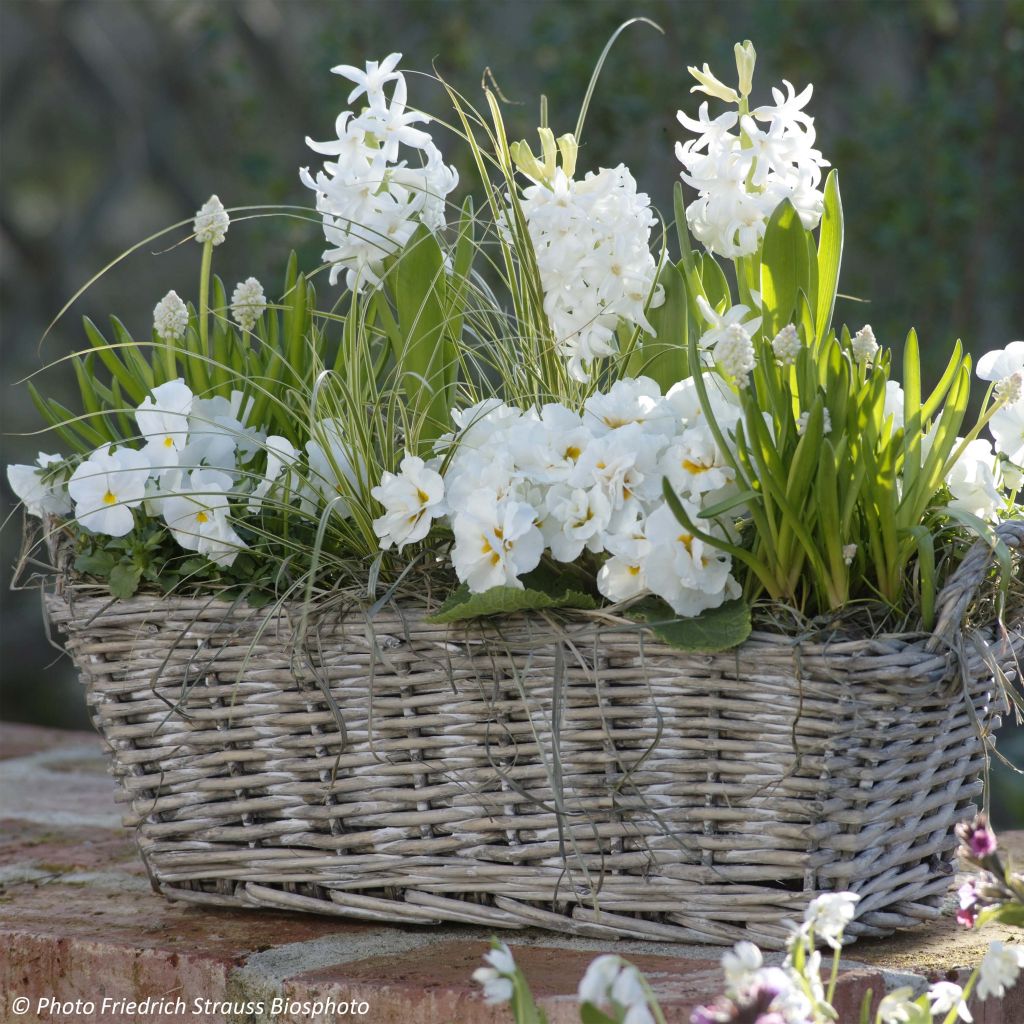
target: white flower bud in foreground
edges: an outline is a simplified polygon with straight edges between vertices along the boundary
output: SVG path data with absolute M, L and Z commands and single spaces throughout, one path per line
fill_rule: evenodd
M 158 336 L 165 341 L 172 341 L 180 339 L 187 329 L 189 317 L 187 308 L 184 302 L 172 289 L 157 304 L 154 308 L 153 314 L 154 328 Z
M 699 83 L 691 88 L 690 92 L 701 92 L 729 103 L 738 103 L 740 98 L 736 91 L 719 80 L 710 69 L 706 62 L 701 70 L 692 65 L 687 68 L 690 75 Z
M 739 386 L 745 386 L 749 374 L 756 365 L 754 347 L 749 333 L 740 324 L 733 324 L 726 329 L 724 336 L 718 343 L 714 350 L 715 359 L 725 374 L 734 378 Z
M 803 346 L 798 330 L 793 324 L 788 324 L 781 328 L 772 342 L 772 348 L 775 355 L 779 360 L 782 366 L 786 367 L 794 365 Z
M 243 282 L 237 284 L 232 294 L 231 303 L 231 315 L 244 332 L 248 332 L 252 330 L 266 308 L 266 298 L 261 283 L 254 277 L 250 277 Z
M 214 245 L 219 245 L 224 241 L 230 222 L 230 218 L 217 195 L 212 195 L 196 214 L 193 227 L 196 241 L 202 244 L 210 242 Z
M 859 363 L 870 363 L 879 349 L 874 333 L 870 325 L 864 325 L 854 336 L 851 342 L 851 346 L 854 358 Z
M 858 544 L 848 544 L 843 546 L 842 551 L 844 562 L 847 566 L 851 565 L 856 555 L 858 548 Z
M 740 94 L 745 97 L 750 94 L 752 87 L 752 78 L 756 61 L 756 53 L 751 40 L 745 40 L 743 44 L 735 43 L 734 52 L 738 74 Z

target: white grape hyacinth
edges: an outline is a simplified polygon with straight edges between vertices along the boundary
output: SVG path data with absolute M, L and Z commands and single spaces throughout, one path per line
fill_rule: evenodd
M 833 949 L 841 948 L 842 935 L 847 925 L 853 920 L 856 913 L 856 903 L 860 900 L 860 895 L 850 892 L 836 892 L 821 895 L 812 900 L 805 911 L 804 918 L 805 926 L 812 929 L 817 937 L 822 939 Z
M 350 289 L 379 286 L 385 258 L 399 251 L 409 240 L 419 222 L 435 233 L 445 225 L 445 200 L 458 183 L 458 174 L 448 166 L 428 133 L 418 126 L 430 122 L 426 115 L 407 109 L 407 85 L 403 74 L 396 69 L 402 55 L 394 53 L 381 62 L 369 61 L 364 71 L 349 65 L 339 65 L 331 70 L 355 83 L 348 102 L 365 95 L 366 105 L 359 114 L 344 110 L 335 121 L 336 139 L 325 142 L 305 141 L 312 150 L 331 158 L 314 177 L 306 167 L 300 170 L 300 180 L 316 194 L 316 210 L 322 215 L 324 234 L 330 246 L 322 256 L 331 267 L 330 280 L 333 285 L 343 271 Z
M 446 513 L 444 481 L 434 468 L 427 466 L 421 458 L 408 455 L 401 461 L 399 474 L 384 473 L 380 484 L 371 490 L 371 495 L 384 506 L 385 514 L 373 520 L 373 528 L 380 541 L 380 548 L 385 549 L 395 546 L 399 551 L 408 544 L 422 540 L 427 535 L 434 519 Z
M 786 324 L 778 331 L 771 344 L 773 352 L 783 367 L 787 367 L 795 365 L 798 356 L 803 347 L 799 332 L 794 324 Z
M 75 469 L 68 483 L 68 493 L 74 504 L 74 514 L 80 526 L 94 533 L 117 537 L 128 535 L 134 527 L 133 509 L 138 507 L 146 496 L 146 485 L 151 472 L 150 462 L 143 453 L 127 448 L 104 446 L 95 451 Z
M 851 341 L 851 349 L 855 361 L 859 363 L 868 364 L 872 362 L 880 347 L 870 324 L 866 324 L 856 332 Z
M 231 299 L 231 313 L 234 320 L 244 332 L 251 332 L 267 307 L 267 300 L 262 286 L 257 278 L 251 276 L 244 281 L 238 283 L 233 291 Z
M 195 240 L 202 244 L 210 243 L 215 246 L 222 244 L 225 239 L 230 223 L 230 217 L 216 194 L 212 195 L 196 213 L 193 225 L 193 229 Z
M 161 506 L 164 519 L 171 533 L 180 546 L 203 555 L 213 562 L 224 567 L 230 566 L 246 546 L 229 521 L 229 496 L 233 486 L 232 478 L 227 474 L 216 470 L 198 469 L 181 478 L 179 487 L 175 492 L 165 496 Z
M 45 470 L 64 461 L 61 455 L 40 452 L 35 464 L 14 464 L 7 467 L 8 482 L 28 514 L 38 518 L 67 515 L 71 510 L 71 502 L 67 493 L 66 481 L 57 477 L 48 477 Z
M 194 402 L 194 394 L 181 377 L 153 388 L 136 410 L 135 416 L 140 433 L 146 442 L 144 453 L 154 469 L 176 466 L 187 442 L 189 418 Z
M 154 307 L 153 313 L 154 331 L 159 338 L 165 341 L 176 341 L 183 337 L 188 326 L 189 316 L 187 306 L 174 290 L 170 290 Z

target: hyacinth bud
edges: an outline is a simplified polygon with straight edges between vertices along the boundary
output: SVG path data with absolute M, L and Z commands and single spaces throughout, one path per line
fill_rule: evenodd
M 158 337 L 166 341 L 175 341 L 181 338 L 187 329 L 189 318 L 188 310 L 182 299 L 172 290 L 167 293 L 154 308 L 153 315 L 154 329 Z
M 851 346 L 854 358 L 859 363 L 870 363 L 873 359 L 879 348 L 874 332 L 870 325 L 866 324 L 856 333 L 851 342 Z
M 216 246 L 224 241 L 230 222 L 230 218 L 217 195 L 212 195 L 196 213 L 193 228 L 196 241 L 202 244 L 209 242 Z
M 739 92 L 745 98 L 750 94 L 752 87 L 752 80 L 756 59 L 756 53 L 751 40 L 745 40 L 742 44 L 736 43 L 734 50 L 739 81 Z
M 231 314 L 243 331 L 251 331 L 266 308 L 266 298 L 261 283 L 254 277 L 250 277 L 243 282 L 238 283 L 233 292 L 231 300 Z
M 688 71 L 698 84 L 690 88 L 690 92 L 702 92 L 710 96 L 732 103 L 739 103 L 740 95 L 733 89 L 722 82 L 712 73 L 709 66 L 706 62 L 701 70 L 693 66 L 688 67 Z
M 787 324 L 777 333 L 771 344 L 774 354 L 779 360 L 782 366 L 786 367 L 794 365 L 802 347 L 802 342 L 797 328 L 792 324 Z

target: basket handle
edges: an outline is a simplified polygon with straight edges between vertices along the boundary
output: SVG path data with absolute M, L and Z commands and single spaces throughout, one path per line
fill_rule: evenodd
M 932 652 L 949 642 L 952 634 L 962 623 L 964 614 L 988 574 L 993 560 L 994 544 L 981 537 L 971 548 L 938 596 L 936 624 L 933 633 L 926 646 L 927 651 Z M 1024 521 L 1007 521 L 995 528 L 995 536 L 1010 549 L 1024 552 Z

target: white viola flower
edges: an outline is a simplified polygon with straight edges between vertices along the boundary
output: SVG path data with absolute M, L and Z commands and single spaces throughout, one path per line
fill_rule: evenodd
M 238 464 L 247 464 L 265 446 L 266 433 L 247 424 L 254 406 L 254 396 L 246 397 L 241 391 L 233 390 L 230 397 L 218 396 L 208 399 L 196 398 L 193 402 L 188 425 L 188 443 L 179 456 L 179 465 L 188 468 L 211 467 L 235 475 Z
M 401 462 L 399 474 L 384 473 L 380 484 L 371 490 L 371 495 L 385 507 L 385 514 L 373 520 L 373 528 L 380 541 L 380 547 L 386 549 L 394 545 L 400 551 L 405 545 L 422 540 L 429 532 L 433 519 L 445 514 L 447 510 L 444 501 L 445 487 L 443 478 L 434 470 L 428 467 L 421 458 L 407 455 Z
M 976 994 L 981 1001 L 990 997 L 1003 998 L 1008 990 L 1015 985 L 1024 963 L 1024 945 L 1007 945 L 1000 941 L 994 941 L 990 945 L 979 967 L 979 977 Z
M 597 578 L 598 591 L 609 600 L 616 603 L 628 600 L 645 593 L 648 589 L 644 567 L 651 547 L 644 534 L 642 524 L 636 522 L 630 527 L 618 533 L 605 536 L 604 547 L 612 555 L 600 568 Z
M 958 1018 L 966 1024 L 973 1022 L 973 1017 L 963 997 L 963 987 L 947 980 L 931 984 L 928 991 L 931 1013 L 933 1017 L 943 1018 L 956 1007 Z
M 848 566 L 852 565 L 858 550 L 858 545 L 854 543 L 843 545 L 842 552 L 844 564 Z
M 237 284 L 232 294 L 231 301 L 231 315 L 244 332 L 251 332 L 267 307 L 267 300 L 262 286 L 258 279 L 251 276 L 244 281 Z
M 658 269 L 650 249 L 650 234 L 657 221 L 651 210 L 648 196 L 638 192 L 635 180 L 627 168 L 621 164 L 575 180 L 559 167 L 548 182 L 532 184 L 523 190 L 521 205 L 535 253 L 544 295 L 543 306 L 558 349 L 575 380 L 586 381 L 593 363 L 618 351 L 616 329 L 621 322 L 654 333 L 645 313 L 646 305 L 657 306 L 664 298 L 656 282 Z
M 350 498 L 359 493 L 360 479 L 364 474 L 363 468 L 345 437 L 344 425 L 336 419 L 325 419 L 313 425 L 312 438 L 306 445 L 308 468 L 307 485 L 303 490 L 301 508 L 307 514 L 316 514 L 321 507 L 329 506 L 333 513 L 344 519 L 351 515 Z
M 756 366 L 755 352 L 751 336 L 744 327 L 738 324 L 733 324 L 725 330 L 723 337 L 719 340 L 714 350 L 714 356 L 718 365 L 726 376 L 734 379 L 739 387 L 744 387 L 748 382 L 750 373 Z
M 129 449 L 103 446 L 95 451 L 75 469 L 68 483 L 68 493 L 74 504 L 74 514 L 79 524 L 92 532 L 117 537 L 130 533 L 134 526 L 132 510 L 140 505 L 146 495 L 146 484 L 151 472 L 150 462 L 144 453 Z
M 866 324 L 851 338 L 851 348 L 854 359 L 857 363 L 870 364 L 880 348 L 870 324 Z
M 217 195 L 212 195 L 197 212 L 194 221 L 193 228 L 195 240 L 203 245 L 208 242 L 215 246 L 220 244 L 224 241 L 230 222 L 230 218 Z
M 685 428 L 661 457 L 659 468 L 663 475 L 667 477 L 674 490 L 686 497 L 694 499 L 727 486 L 735 480 L 735 470 L 729 466 L 708 425 L 702 421 L 694 426 Z
M 804 918 L 805 924 L 813 929 L 816 936 L 824 940 L 833 949 L 841 949 L 841 938 L 846 927 L 854 918 L 860 896 L 851 892 L 825 893 L 812 900 L 805 911 Z
M 731 572 L 731 559 L 729 555 L 688 533 L 666 504 L 662 504 L 647 518 L 645 532 L 650 545 L 645 567 L 648 588 L 667 602 L 678 615 L 686 617 L 696 616 L 706 609 L 718 607 L 729 599 L 739 597 L 741 591 Z M 699 514 L 699 507 L 683 501 L 689 515 L 695 519 Z M 706 531 L 714 535 L 720 531 L 711 524 Z
M 989 423 L 989 430 L 995 441 L 995 448 L 1017 466 L 1024 466 L 1024 396 L 1010 404 L 1004 405 L 994 412 Z
M 228 496 L 233 486 L 233 479 L 228 474 L 212 469 L 199 469 L 180 477 L 177 490 L 163 496 L 161 507 L 163 517 L 173 537 L 182 548 L 202 554 L 216 564 L 227 567 L 233 564 L 239 552 L 247 546 L 231 525 Z
M 394 52 L 381 61 L 367 61 L 364 70 L 351 65 L 339 65 L 332 68 L 330 72 L 348 79 L 355 84 L 346 101 L 351 104 L 360 96 L 365 94 L 368 102 L 371 106 L 380 105 L 384 102 L 384 89 L 387 84 L 399 80 L 402 76 L 396 69 L 402 58 L 402 53 Z
M 264 500 L 284 474 L 291 479 L 292 473 L 286 473 L 287 469 L 295 464 L 299 457 L 299 452 L 286 437 L 278 435 L 268 435 L 265 441 L 267 459 L 265 473 L 254 488 L 248 502 L 248 510 L 255 515 L 262 509 Z M 294 491 L 294 485 L 287 485 Z
M 64 462 L 64 456 L 39 452 L 35 465 L 21 464 L 7 466 L 8 482 L 17 497 L 23 504 L 27 513 L 40 519 L 48 515 L 59 516 L 67 515 L 71 510 L 71 502 L 67 493 L 67 483 L 62 474 L 58 476 L 46 473 L 48 467 Z
M 1001 486 L 999 462 L 990 443 L 981 438 L 970 443 L 949 472 L 946 482 L 952 497 L 948 507 L 964 511 L 987 521 L 995 521 L 1004 502 Z
M 1009 343 L 1004 349 L 989 351 L 978 360 L 976 372 L 980 379 L 992 382 L 997 382 L 1019 372 L 1024 372 L 1024 341 L 1017 340 Z
M 748 941 L 741 941 L 722 955 L 721 964 L 728 988 L 733 993 L 743 992 L 748 989 L 763 966 L 763 957 L 759 947 Z
M 153 388 L 136 410 L 135 417 L 141 435 L 146 441 L 145 454 L 154 469 L 177 465 L 180 453 L 185 449 L 188 437 L 189 416 L 194 402 L 194 395 L 181 377 Z
M 546 505 L 541 527 L 545 542 L 555 560 L 563 562 L 574 562 L 585 548 L 594 552 L 602 550 L 602 535 L 610 523 L 612 511 L 611 504 L 603 492 L 596 486 L 586 490 L 558 483 L 547 492 Z
M 794 365 L 803 346 L 798 329 L 791 323 L 782 327 L 771 342 L 773 351 L 782 366 L 787 367 Z
M 158 337 L 165 341 L 175 341 L 183 337 L 188 327 L 189 317 L 187 306 L 174 290 L 170 290 L 156 305 L 153 311 L 153 318 L 154 330 Z
M 497 586 L 523 587 L 520 576 L 537 567 L 544 549 L 543 535 L 535 523 L 536 513 L 531 505 L 509 499 L 499 501 L 488 491 L 478 491 L 470 496 L 465 507 L 455 512 L 453 519 L 454 546 L 452 560 L 457 576 L 474 593 L 483 592 Z
M 700 336 L 699 345 L 701 349 L 715 351 L 721 341 L 727 337 L 731 329 L 736 326 L 742 327 L 749 337 L 753 336 L 761 326 L 762 317 L 751 314 L 751 310 L 746 306 L 741 304 L 733 305 L 723 313 L 719 314 L 706 300 L 703 296 L 697 296 L 696 302 L 702 317 L 708 325 L 708 329 Z

